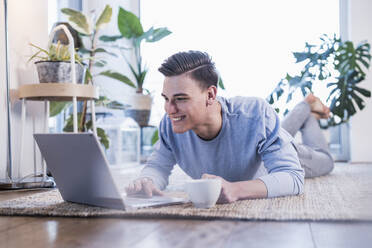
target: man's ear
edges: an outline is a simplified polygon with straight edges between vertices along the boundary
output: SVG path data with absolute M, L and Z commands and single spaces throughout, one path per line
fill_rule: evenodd
M 207 101 L 208 105 L 212 105 L 215 100 L 216 100 L 217 92 L 217 88 L 214 86 L 210 86 L 208 89 L 208 97 Z

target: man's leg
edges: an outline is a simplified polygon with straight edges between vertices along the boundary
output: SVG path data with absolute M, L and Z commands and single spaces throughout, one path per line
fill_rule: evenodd
M 311 110 L 310 106 L 307 102 L 303 101 L 302 101 L 295 106 L 293 110 L 289 112 L 285 118 L 281 123 L 281 126 L 294 137 L 295 137 L 296 133 L 302 128 L 304 124 L 311 114 Z
M 318 122 L 312 113 L 311 105 L 308 102 L 304 101 L 296 105 L 296 106 L 286 117 L 282 122 L 282 127 L 294 137 L 299 130 L 302 134 L 302 144 L 294 144 L 298 153 L 300 162 L 305 171 L 305 177 L 314 177 L 324 175 L 332 171 L 334 165 L 333 160 L 329 152 L 328 145 L 319 126 Z

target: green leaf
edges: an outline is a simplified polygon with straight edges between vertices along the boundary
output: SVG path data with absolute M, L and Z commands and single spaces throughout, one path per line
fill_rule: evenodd
M 89 24 L 86 16 L 80 12 L 69 8 L 64 8 L 60 10 L 62 11 L 61 12 L 69 16 L 70 25 L 76 30 L 81 33 L 88 35 L 90 35 L 92 32 L 91 26 Z
M 108 5 L 107 4 L 105 8 L 99 17 L 96 23 L 96 29 L 97 31 L 102 28 L 110 22 L 112 14 L 112 8 Z
M 357 61 L 359 61 L 367 68 L 369 68 L 369 61 L 365 61 L 365 60 L 361 58 Z
M 85 80 L 84 84 L 88 84 L 93 78 L 93 77 L 88 67 L 86 70 L 86 73 Z
M 152 26 L 151 28 L 142 34 L 141 36 L 133 38 L 133 45 L 135 48 L 139 48 L 141 43 L 144 39 L 147 40 L 148 38 L 149 37 L 153 35 L 154 29 Z
M 57 115 L 63 111 L 64 109 L 68 108 L 71 104 L 71 102 L 69 101 L 65 102 L 59 101 L 51 101 L 49 107 L 50 117 L 53 117 Z
M 101 48 L 98 48 L 93 51 L 96 53 L 102 53 L 102 52 L 106 53 L 107 51 L 105 49 Z
M 106 149 L 108 149 L 110 144 L 108 137 L 105 132 L 102 128 L 97 127 L 96 129 L 97 133 L 97 136 L 100 142 L 105 148 Z M 86 122 L 85 127 L 86 130 L 92 130 L 93 132 L 93 128 L 92 121 L 90 120 Z
M 287 97 L 286 103 L 287 103 L 292 100 L 292 93 L 289 93 Z
M 38 55 L 44 51 L 39 50 L 38 52 L 37 52 L 28 59 L 27 63 L 28 63 L 34 59 L 35 58 L 39 58 L 40 56 Z
M 356 91 L 366 97 L 371 97 L 371 92 L 369 90 L 361 88 L 356 86 L 352 86 L 352 89 Z
M 223 81 L 221 77 L 218 77 L 218 87 L 219 87 L 223 90 L 225 90 L 225 87 Z
M 121 109 L 121 110 L 125 109 L 130 105 L 124 104 L 123 104 L 117 101 L 113 101 L 109 99 L 105 96 L 100 96 L 98 100 L 95 101 L 96 106 L 103 106 L 112 109 Z
M 142 88 L 144 81 L 144 80 L 146 76 L 148 71 L 147 70 L 143 70 L 141 74 L 140 75 L 140 76 L 138 80 L 138 88 Z
M 285 79 L 289 82 L 292 78 L 287 72 Z
M 293 87 L 294 86 L 300 85 L 302 81 L 301 78 L 302 77 L 296 76 L 294 77 L 293 77 L 289 80 L 287 81 L 289 81 L 289 85 Z
M 123 38 L 123 36 L 121 35 L 113 36 L 109 36 L 103 35 L 101 36 L 100 36 L 99 40 L 106 42 L 113 42 L 119 39 Z
M 333 83 L 329 83 L 325 86 L 327 87 L 334 86 L 332 85 L 337 85 L 337 82 L 331 82 Z
M 115 57 L 119 57 L 114 53 L 110 52 L 103 48 L 98 48 L 94 50 L 94 53 L 105 53 Z
M 346 74 L 350 71 L 355 70 L 362 75 L 366 75 L 362 68 L 361 65 L 368 69 L 369 67 L 370 57 L 369 50 L 370 52 L 370 47 L 368 43 L 363 43 L 359 45 L 355 48 L 351 41 L 346 41 L 340 45 L 338 49 L 335 58 L 335 68 L 340 72 L 341 76 Z
M 127 77 L 124 75 L 117 72 L 114 72 L 110 70 L 106 70 L 108 71 L 101 72 L 100 75 L 103 75 L 120 81 L 134 88 L 136 88 L 136 87 L 132 81 Z
M 50 55 L 49 51 L 46 50 L 42 48 L 31 43 L 29 43 L 29 45 L 37 49 L 38 49 L 38 51 L 30 57 L 28 61 L 26 62 L 28 63 L 34 59 L 35 58 L 40 58 L 40 53 L 44 53 L 46 58 L 48 58 Z M 41 57 L 43 58 L 45 57 Z M 42 60 L 44 59 L 40 59 Z
M 118 21 L 118 27 L 120 32 L 122 36 L 129 39 L 141 36 L 144 32 L 141 24 L 139 19 L 136 15 L 131 12 L 127 11 L 121 7 L 119 8 Z
M 83 47 L 79 49 L 79 52 L 83 54 L 90 54 L 91 52 L 91 50 L 89 49 L 87 49 Z
M 107 149 L 109 148 L 109 144 L 110 144 L 109 140 L 105 132 L 102 128 L 97 128 L 97 135 L 99 138 L 100 143 Z M 73 132 L 73 116 L 74 115 L 70 114 L 67 120 L 63 129 L 64 132 Z M 84 130 L 93 130 L 92 121 L 90 120 L 85 123 Z M 78 113 L 78 119 L 80 119 L 82 114 L 83 113 Z
M 353 92 L 350 92 L 351 95 L 353 99 L 357 104 L 360 110 L 361 110 L 365 107 L 363 99 Z
M 270 94 L 269 97 L 266 98 L 266 99 L 269 104 L 273 104 L 274 102 L 273 94 Z
M 130 105 L 126 104 L 123 104 L 117 101 L 110 101 L 106 106 L 111 109 L 119 109 L 123 110 L 125 109 Z
M 172 32 L 168 30 L 168 29 L 164 27 L 165 28 L 160 28 L 154 29 L 152 33 L 147 37 L 146 36 L 146 41 L 149 42 L 154 42 L 158 41 L 171 34 Z
M 65 125 L 63 129 L 64 132 L 73 132 L 73 114 L 70 114 L 65 123 Z M 81 113 L 77 113 L 78 120 L 80 120 L 82 114 Z
M 102 60 L 100 61 L 96 61 L 94 64 L 95 67 L 104 67 L 107 63 L 107 62 Z
M 158 128 L 154 133 L 151 140 L 151 144 L 154 145 L 159 139 L 159 135 Z
M 308 52 L 304 53 L 306 52 L 301 53 L 299 52 L 294 52 L 293 54 L 296 59 L 296 63 L 297 63 L 301 62 L 309 58 L 311 54 Z
M 97 135 L 99 138 L 100 143 L 106 148 L 104 149 L 108 149 L 110 145 L 110 142 L 108 137 L 105 132 L 102 128 L 97 128 Z
M 139 81 L 141 72 L 139 72 L 137 73 L 131 64 L 128 63 L 128 65 L 132 73 L 135 77 L 137 81 L 138 84 Z M 138 66 L 140 69 L 140 64 Z

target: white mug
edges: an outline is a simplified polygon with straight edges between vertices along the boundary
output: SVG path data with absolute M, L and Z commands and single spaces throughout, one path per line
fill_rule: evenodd
M 218 177 L 213 179 L 200 179 L 192 180 L 188 181 L 185 185 L 185 189 L 190 199 L 196 208 L 209 208 L 214 206 L 218 199 L 220 194 L 221 188 L 221 181 Z

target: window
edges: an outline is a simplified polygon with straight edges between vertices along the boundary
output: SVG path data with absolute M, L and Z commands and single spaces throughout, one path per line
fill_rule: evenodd
M 218 93 L 228 97 L 237 95 L 267 97 L 274 87 L 287 73 L 295 73 L 298 68 L 294 63 L 292 52 L 302 50 L 306 42 L 317 42 L 320 35 L 327 34 L 339 33 L 339 0 L 324 1 L 320 0 L 314 0 L 246 1 L 186 0 L 182 1 L 162 0 L 157 1 L 141 0 L 141 20 L 146 30 L 149 26 L 161 27 L 165 26 L 174 33 L 157 43 L 151 44 L 145 44 L 142 50 L 143 56 L 150 70 L 145 87 L 155 91 L 154 122 L 159 122 L 163 113 L 161 94 L 163 77 L 157 70 L 164 59 L 176 52 L 188 50 L 200 50 L 208 52 L 215 62 L 227 89 Z

